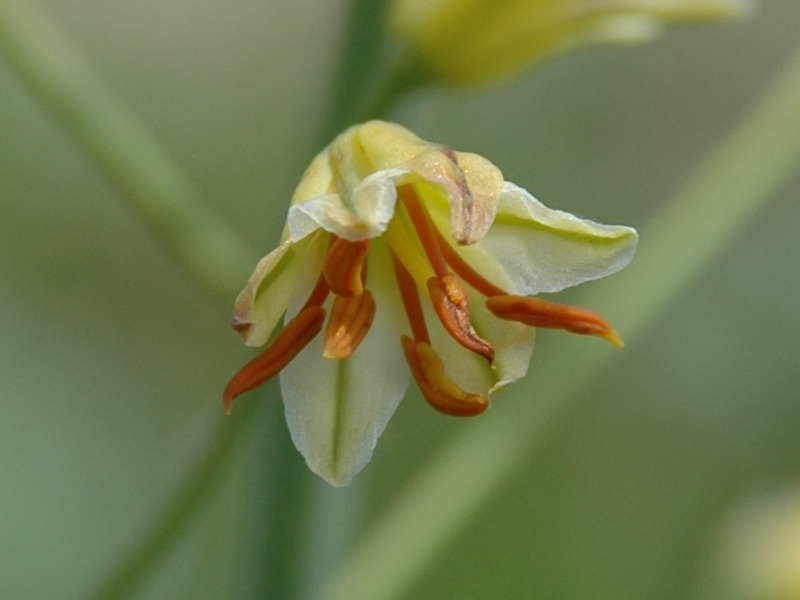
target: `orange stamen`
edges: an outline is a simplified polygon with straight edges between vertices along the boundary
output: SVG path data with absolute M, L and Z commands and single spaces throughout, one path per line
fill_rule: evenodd
M 470 266 L 450 245 L 439 230 L 434 227 L 434 232 L 439 246 L 447 264 L 452 268 L 454 272 L 468 284 L 480 293 L 487 297 L 502 295 L 506 295 L 505 291 L 488 281 Z
M 324 277 L 325 276 L 320 275 L 309 297 L 303 306 L 301 311 L 312 306 L 321 306 L 325 301 L 330 291 L 330 287 Z
M 412 333 L 415 341 L 418 342 L 430 343 L 430 339 L 426 325 L 423 310 L 421 305 L 416 283 L 411 275 L 396 255 L 392 252 L 391 257 L 403 305 L 408 318 Z
M 458 279 L 447 270 L 447 263 L 443 251 L 441 235 L 431 222 L 428 214 L 411 184 L 398 187 L 398 193 L 407 211 L 416 231 L 424 251 L 436 275 L 426 282 L 435 311 L 443 326 L 458 343 L 469 350 L 483 356 L 491 363 L 494 356 L 494 350 L 488 342 L 477 335 L 471 325 L 466 292 Z
M 620 349 L 623 345 L 623 341 L 607 320 L 596 314 L 580 308 L 555 303 L 533 298 L 529 298 L 511 295 L 489 297 L 486 302 L 487 308 L 498 317 L 506 320 L 517 321 L 530 326 L 565 330 L 576 334 L 598 336 Z
M 419 238 L 420 242 L 437 278 L 442 279 L 448 274 L 446 262 L 436 238 L 436 229 L 431 223 L 427 212 L 421 203 L 412 185 L 406 184 L 398 187 L 398 194 L 406 209 Z
M 426 282 L 434 309 L 442 324 L 451 336 L 463 347 L 484 357 L 491 363 L 494 357 L 494 350 L 490 343 L 478 336 L 471 325 L 468 307 L 468 297 L 466 291 L 460 281 L 453 274 L 448 274 L 442 280 L 432 277 Z
M 353 242 L 340 238 L 335 238 L 327 253 L 323 267 L 323 274 L 331 289 L 337 295 L 347 297 L 362 294 L 364 289 L 362 271 L 370 246 L 371 240 Z
M 334 300 L 324 336 L 324 357 L 342 360 L 348 358 L 356 349 L 362 341 L 371 327 L 376 311 L 376 306 L 372 294 L 366 290 L 362 295 L 346 297 L 336 296 Z
M 468 393 L 463 390 L 447 376 L 442 361 L 429 344 L 423 342 L 417 343 L 407 336 L 402 336 L 401 341 L 406 358 L 413 376 L 424 397 L 431 406 L 438 411 L 451 416 L 475 416 L 485 411 L 489 405 L 488 400 L 480 395 Z
M 311 342 L 321 330 L 325 316 L 325 310 L 319 306 L 311 306 L 304 309 L 288 323 L 264 352 L 249 362 L 237 372 L 227 385 L 223 393 L 223 407 L 226 413 L 230 413 L 231 405 L 238 396 L 264 384 L 277 374 L 291 362 L 307 344 Z

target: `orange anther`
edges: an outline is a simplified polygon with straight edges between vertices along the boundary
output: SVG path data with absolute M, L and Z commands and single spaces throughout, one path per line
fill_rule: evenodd
M 573 333 L 599 337 L 620 348 L 624 345 L 622 340 L 607 320 L 595 313 L 579 308 L 532 298 L 510 295 L 494 296 L 487 299 L 486 306 L 494 314 L 502 319 L 520 322 L 528 326 L 565 330 Z
M 431 406 L 438 411 L 451 416 L 475 416 L 485 411 L 489 405 L 488 400 L 481 395 L 468 393 L 463 390 L 447 376 L 441 359 L 431 346 L 425 343 L 415 343 L 410 337 L 402 336 L 401 341 L 406 358 L 413 376 L 424 397 Z
M 370 328 L 376 312 L 376 306 L 372 294 L 366 290 L 362 295 L 346 297 L 335 296 L 324 336 L 324 357 L 341 360 L 349 357 L 359 345 L 366 335 Z
M 427 285 L 435 312 L 444 327 L 453 338 L 463 347 L 484 357 L 491 363 L 494 357 L 494 350 L 490 343 L 478 336 L 472 327 L 470 321 L 467 293 L 460 281 L 451 273 L 440 279 L 432 277 L 427 281 Z
M 340 238 L 336 238 L 331 245 L 326 256 L 323 268 L 323 274 L 333 293 L 345 297 L 363 294 L 363 283 L 362 270 L 367 256 L 371 241 L 367 240 L 357 242 L 353 242 Z
M 249 362 L 237 372 L 227 385 L 223 393 L 223 407 L 226 413 L 230 412 L 232 402 L 240 395 L 264 384 L 278 373 L 296 357 L 299 353 L 321 331 L 325 316 L 325 310 L 319 306 L 311 306 L 304 309 L 288 323 L 264 352 Z

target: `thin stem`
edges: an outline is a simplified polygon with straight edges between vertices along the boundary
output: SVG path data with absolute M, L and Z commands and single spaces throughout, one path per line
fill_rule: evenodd
M 194 185 L 161 145 L 124 105 L 103 85 L 79 52 L 54 24 L 32 2 L 16 0 L 0 0 L 0 52 L 21 79 L 118 189 L 131 208 L 151 227 L 182 267 L 215 296 L 229 303 L 247 277 L 255 259 L 238 237 L 203 200 Z
M 269 496 L 273 507 L 268 516 L 273 520 L 264 527 L 267 533 L 259 550 L 262 557 L 261 578 L 259 582 L 259 597 L 287 600 L 317 596 L 316 592 L 332 567 L 330 557 L 341 557 L 349 548 L 355 524 L 356 489 L 353 485 L 347 490 L 330 490 L 309 473 L 287 436 L 283 435 L 280 448 L 267 467 L 281 478 L 262 478 L 266 486 L 263 493 Z M 347 126 L 370 119 L 386 117 L 397 97 L 414 84 L 408 64 L 403 57 L 387 48 L 383 32 L 383 13 L 388 0 L 350 0 L 340 59 L 332 84 L 331 101 L 321 132 L 319 147 L 325 146 Z M 324 548 L 328 555 L 324 557 L 318 548 Z
M 552 426 L 588 390 L 599 372 L 624 356 L 614 351 L 560 340 L 543 350 L 535 363 L 536 377 L 529 377 L 521 396 L 537 394 L 537 402 L 498 402 L 490 415 L 467 425 L 434 458 L 378 520 L 346 562 L 329 579 L 321 597 L 326 600 L 388 600 L 400 597 L 436 558 L 451 539 L 488 500 L 496 488 L 509 480 L 533 449 L 539 446 Z M 768 200 L 800 162 L 800 50 L 757 103 L 682 188 L 678 190 L 643 233 L 640 252 L 631 267 L 608 283 L 591 285 L 579 303 L 612 315 L 632 344 L 700 274 Z M 565 376 L 563 364 L 572 365 L 569 375 Z
M 418 76 L 419 71 L 413 68 L 408 56 L 397 48 L 388 45 L 384 33 L 384 12 L 389 0 L 350 0 L 345 34 L 339 64 L 331 89 L 331 100 L 322 131 L 321 144 L 327 144 L 336 135 L 350 125 L 373 118 L 385 117 L 399 96 L 420 83 Z
M 218 486 L 224 478 L 234 454 L 236 444 L 242 440 L 244 431 L 257 406 L 256 402 L 249 402 L 240 407 L 234 415 L 226 419 L 208 447 L 199 457 L 185 482 L 160 511 L 159 515 L 140 539 L 90 596 L 88 600 L 120 600 L 131 595 L 139 586 L 150 571 L 174 545 L 196 516 L 207 498 Z

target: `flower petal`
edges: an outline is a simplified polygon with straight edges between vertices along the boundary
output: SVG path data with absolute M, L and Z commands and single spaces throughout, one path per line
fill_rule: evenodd
M 321 337 L 313 341 L 281 374 L 280 379 L 287 420 L 293 441 L 305 458 L 310 469 L 335 486 L 347 485 L 370 460 L 376 443 L 407 389 L 409 374 L 402 352 L 395 316 L 402 314 L 393 280 L 387 276 L 391 271 L 386 250 L 376 243 L 369 257 L 369 288 L 375 297 L 377 309 L 373 325 L 358 349 L 346 360 L 331 360 L 322 357 L 323 350 Z
M 467 350 L 455 342 L 437 322 L 429 303 L 423 301 L 423 306 L 432 344 L 444 363 L 448 376 L 463 389 L 467 392 L 482 395 L 489 398 L 506 385 L 521 378 L 526 374 L 534 347 L 535 330 L 522 324 L 498 319 L 485 306 L 485 298 L 467 286 L 469 295 L 469 308 L 472 324 L 477 334 L 491 343 L 495 352 L 492 366 L 481 356 Z
M 279 319 L 299 294 L 311 289 L 320 271 L 325 249 L 325 236 L 314 236 L 295 244 L 288 240 L 283 241 L 279 246 L 259 261 L 254 272 L 237 298 L 231 323 L 249 346 L 260 346 L 266 343 Z
M 432 202 L 446 198 L 450 211 L 450 230 L 454 239 L 460 244 L 471 244 L 483 237 L 493 222 L 502 188 L 503 180 L 502 172 L 488 160 L 476 154 L 453 151 L 440 145 L 436 150 L 432 150 L 420 155 L 408 163 L 408 168 L 425 182 L 414 185 L 418 193 L 427 201 L 429 195 Z
M 385 232 L 393 216 L 397 199 L 396 184 L 408 176 L 408 171 L 401 169 L 390 169 L 377 172 L 367 177 L 353 189 L 349 199 L 339 194 L 327 194 L 291 206 L 287 220 L 291 239 L 296 241 L 321 228 L 340 237 L 354 242 L 378 237 Z
M 525 190 L 506 181 L 499 201 L 496 219 L 485 237 L 474 245 L 457 247 L 463 257 L 487 279 L 513 293 L 521 295 L 533 295 L 543 292 L 554 292 L 612 274 L 627 265 L 633 257 L 638 240 L 638 233 L 630 227 L 604 225 L 582 219 L 568 213 L 547 208 Z M 445 221 L 440 206 L 433 215 L 439 224 Z

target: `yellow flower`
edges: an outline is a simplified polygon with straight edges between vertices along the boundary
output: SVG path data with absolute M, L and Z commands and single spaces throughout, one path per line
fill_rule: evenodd
M 388 16 L 389 30 L 423 66 L 434 80 L 451 85 L 466 85 L 487 82 L 512 76 L 534 62 L 560 52 L 584 45 L 599 43 L 632 43 L 650 40 L 658 34 L 662 24 L 730 19 L 744 16 L 751 8 L 750 0 L 392 0 Z
M 314 159 L 295 190 L 281 244 L 261 260 L 236 302 L 232 325 L 250 346 L 262 346 L 285 313 L 285 324 L 266 350 L 234 375 L 222 396 L 226 411 L 237 396 L 260 385 L 279 373 L 287 420 L 294 442 L 312 470 L 334 485 L 345 485 L 368 463 L 377 440 L 406 391 L 410 372 L 427 401 L 436 409 L 449 415 L 470 416 L 485 411 L 494 392 L 525 375 L 533 348 L 534 327 L 549 327 L 598 336 L 620 346 L 622 342 L 607 321 L 588 311 L 526 297 L 542 292 L 552 292 L 615 272 L 630 262 L 638 239 L 634 229 L 601 225 L 544 206 L 526 191 L 504 180 L 500 171 L 485 158 L 424 141 L 396 124 L 374 121 L 348 129 Z

